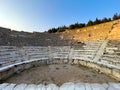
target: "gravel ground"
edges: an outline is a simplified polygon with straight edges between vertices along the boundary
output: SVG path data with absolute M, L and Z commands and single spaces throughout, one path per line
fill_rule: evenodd
M 96 72 L 91 69 L 81 66 L 74 65 L 62 64 L 59 65 L 55 64 L 56 65 L 51 65 L 36 67 L 24 71 L 19 74 L 15 74 L 11 77 L 6 80 L 5 82 L 11 83 L 15 83 L 20 84 L 20 83 L 35 84 L 48 84 L 53 83 L 59 85 L 61 85 L 66 82 L 76 82 L 93 83 L 98 83 L 113 82 L 117 82 L 117 81 L 103 74 L 100 74 Z

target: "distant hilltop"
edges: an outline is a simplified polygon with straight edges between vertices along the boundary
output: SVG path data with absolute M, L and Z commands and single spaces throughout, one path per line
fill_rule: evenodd
M 50 33 L 52 33 L 63 32 L 67 30 L 71 30 L 72 29 L 73 30 L 85 27 L 90 26 L 91 26 L 104 23 L 114 21 L 120 19 L 120 14 L 116 14 L 118 13 L 114 14 L 112 18 L 108 18 L 104 17 L 103 19 L 99 19 L 97 18 L 93 21 L 94 20 L 90 20 L 86 23 L 78 23 L 78 22 L 74 24 L 68 25 L 70 26 L 66 26 L 64 25 L 56 28 L 52 28 L 47 31 Z

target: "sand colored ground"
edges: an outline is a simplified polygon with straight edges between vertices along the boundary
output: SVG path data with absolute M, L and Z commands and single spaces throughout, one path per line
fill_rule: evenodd
M 92 83 L 97 83 L 114 82 L 118 82 L 115 80 L 110 78 L 103 74 L 100 74 L 96 72 L 91 69 L 81 66 L 73 65 L 69 65 L 63 64 L 65 65 L 52 65 L 36 67 L 24 71 L 19 74 L 16 74 L 14 75 L 10 78 L 5 81 L 6 82 L 13 83 L 17 83 L 17 84 L 21 83 L 34 84 L 41 84 L 41 83 L 45 84 L 54 83 L 58 85 L 60 85 L 66 82 L 83 82 L 87 83 L 85 82 Z

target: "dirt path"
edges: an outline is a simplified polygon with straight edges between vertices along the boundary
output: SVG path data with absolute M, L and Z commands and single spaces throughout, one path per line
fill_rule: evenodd
M 100 74 L 96 72 L 91 69 L 85 67 L 73 65 L 49 65 L 47 66 L 43 66 L 32 68 L 28 70 L 26 70 L 20 73 L 21 74 L 16 74 L 14 75 L 10 78 L 5 81 L 6 82 L 12 83 L 16 83 L 20 84 L 21 83 L 34 84 L 38 84 L 42 83 L 45 84 L 54 83 L 58 85 L 60 85 L 66 82 L 82 82 L 97 83 L 114 82 L 118 82 L 116 81 L 115 80 L 110 78 L 103 74 Z

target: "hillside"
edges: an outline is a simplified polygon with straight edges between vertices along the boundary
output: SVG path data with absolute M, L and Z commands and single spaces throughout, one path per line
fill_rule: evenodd
M 72 44 L 73 42 L 80 41 L 85 41 L 102 40 L 107 39 L 111 40 L 115 40 L 120 41 L 120 20 L 117 20 L 113 21 L 96 25 L 86 27 L 77 29 L 69 30 L 63 31 L 65 32 L 57 33 L 46 33 L 48 32 L 42 33 L 36 32 L 30 33 L 22 31 L 21 32 L 12 30 L 10 29 L 0 27 L 0 45 L 3 46 L 68 46 Z
M 63 38 L 69 40 L 69 39 L 73 40 L 84 41 L 101 40 L 107 39 L 112 40 L 120 40 L 120 20 L 117 20 L 109 22 L 96 25 L 86 27 L 78 29 L 72 30 L 65 30 L 67 31 L 60 33 L 65 37 Z

